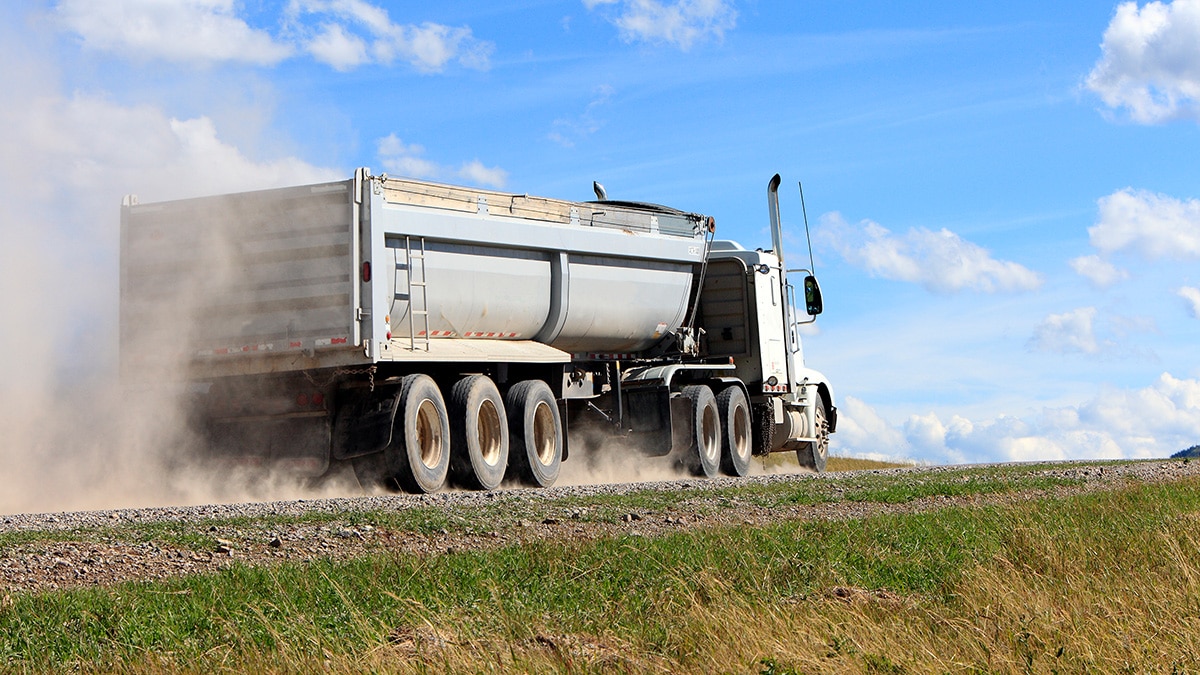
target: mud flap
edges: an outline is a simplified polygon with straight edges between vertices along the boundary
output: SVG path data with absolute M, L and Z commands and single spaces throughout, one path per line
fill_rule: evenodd
M 332 454 L 335 459 L 342 460 L 363 456 L 383 451 L 391 441 L 393 426 L 400 400 L 400 384 L 377 386 L 373 392 L 363 388 L 339 392 L 339 404 L 332 431 Z
M 673 401 L 669 389 L 663 385 L 638 389 L 634 388 L 626 388 L 624 393 L 626 410 L 625 415 L 630 432 L 627 436 L 632 445 L 647 456 L 665 456 L 671 452 L 673 444 L 673 419 L 678 418 L 678 414 L 673 413 L 672 406 Z

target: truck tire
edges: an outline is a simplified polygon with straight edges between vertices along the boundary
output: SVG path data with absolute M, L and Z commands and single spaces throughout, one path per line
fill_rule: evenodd
M 560 471 L 563 451 L 563 427 L 558 407 L 550 387 L 542 380 L 528 380 L 519 382 L 509 389 L 505 400 L 508 413 L 510 448 L 508 477 L 526 485 L 537 487 L 549 487 L 556 481 Z
M 450 433 L 445 403 L 437 384 L 426 374 L 407 375 L 402 381 L 400 399 L 392 441 L 384 453 L 386 467 L 401 488 L 409 492 L 420 493 L 434 493 L 444 486 L 448 472 L 450 456 Z
M 682 395 L 691 401 L 691 414 L 689 422 L 693 433 L 690 446 L 680 458 L 680 462 L 692 475 L 713 478 L 717 476 L 720 463 L 721 443 L 721 423 L 716 401 L 711 388 L 706 385 L 688 385 L 681 389 Z
M 814 415 L 817 441 L 805 443 L 796 450 L 798 460 L 800 464 L 819 473 L 824 472 L 827 464 L 829 441 L 829 426 L 823 397 L 818 393 L 815 397 Z
M 509 454 L 509 432 L 503 400 L 494 382 L 485 375 L 471 375 L 461 379 L 451 388 L 449 405 L 451 417 L 451 478 L 455 484 L 470 489 L 492 490 L 499 486 L 505 476 Z
M 721 471 L 730 476 L 744 476 L 748 474 L 751 462 L 752 446 L 752 424 L 750 410 L 745 394 L 740 387 L 735 385 L 724 388 L 716 397 L 716 403 L 721 425 Z

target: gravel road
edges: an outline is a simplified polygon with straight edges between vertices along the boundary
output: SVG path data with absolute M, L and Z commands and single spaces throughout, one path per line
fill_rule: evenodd
M 448 492 L 432 495 L 384 495 L 177 507 L 0 516 L 0 535 L 7 535 L 0 545 L 0 602 L 16 594 L 76 586 L 105 585 L 136 579 L 153 579 L 218 570 L 236 563 L 254 565 L 325 558 L 344 559 L 372 552 L 394 551 L 432 555 L 542 540 L 583 541 L 613 535 L 653 536 L 682 528 L 741 524 L 763 524 L 785 520 L 857 518 L 882 513 L 918 512 L 960 504 L 1005 502 L 1045 495 L 1045 489 L 959 497 L 938 496 L 897 504 L 839 500 L 839 486 L 872 474 L 906 476 L 919 480 L 963 467 L 924 467 L 860 472 L 785 474 L 706 480 L 680 480 L 559 487 L 543 490 L 512 489 L 493 492 Z M 1065 463 L 1040 465 L 1029 475 L 1077 480 L 1048 492 L 1062 494 L 1108 489 L 1132 482 L 1162 482 L 1200 475 L 1200 462 L 1153 461 L 1133 463 Z M 833 489 L 834 499 L 825 503 L 768 508 L 719 491 L 725 488 L 757 484 L 806 484 L 820 490 Z M 402 512 L 426 508 L 453 513 L 456 520 L 439 529 L 395 529 L 362 521 L 362 512 Z M 654 491 L 669 492 L 691 491 L 688 498 L 664 508 L 643 508 L 616 514 L 588 505 L 610 496 Z M 146 525 L 161 524 L 177 535 L 148 538 Z M 285 517 L 327 513 L 323 522 L 301 522 Z M 186 546 L 166 543 L 182 535 L 202 544 Z M 487 514 L 473 521 L 471 513 Z

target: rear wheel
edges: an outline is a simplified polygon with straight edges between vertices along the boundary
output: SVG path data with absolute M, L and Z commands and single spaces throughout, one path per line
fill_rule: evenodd
M 548 487 L 556 481 L 560 471 L 563 448 L 563 429 L 557 403 L 549 386 L 541 380 L 527 380 L 519 382 L 509 389 L 505 401 L 508 413 L 510 448 L 509 470 L 508 475 L 524 484 L 537 487 Z
M 401 382 L 400 400 L 394 422 L 391 441 L 382 453 L 356 458 L 353 467 L 361 485 L 381 484 L 387 487 L 399 487 L 409 492 L 430 493 L 442 489 L 447 476 L 450 457 L 450 435 L 446 406 L 437 384 L 427 375 L 418 374 L 405 377 Z
M 797 459 L 801 465 L 819 472 L 825 471 L 828 457 L 829 437 L 829 426 L 823 398 L 819 393 L 815 395 L 814 408 L 815 430 L 816 441 L 806 443 L 797 449 Z
M 715 399 L 721 424 L 721 471 L 732 476 L 744 476 L 748 474 L 751 462 L 752 444 L 752 424 L 749 406 L 745 394 L 739 386 L 729 386 L 721 391 Z
M 692 441 L 689 447 L 679 459 L 691 474 L 711 478 L 717 475 L 720 461 L 721 443 L 721 425 L 715 397 L 710 387 L 706 385 L 688 385 L 681 389 L 682 395 L 691 401 L 691 414 L 689 422 L 692 429 Z
M 509 432 L 504 403 L 494 382 L 485 375 L 471 375 L 458 381 L 450 392 L 451 432 L 451 475 L 456 484 L 473 489 L 492 490 L 499 486 L 504 477 L 509 457 Z

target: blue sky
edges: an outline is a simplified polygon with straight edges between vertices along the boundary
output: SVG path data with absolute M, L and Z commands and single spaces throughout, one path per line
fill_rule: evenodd
M 715 216 L 719 234 L 751 247 L 768 245 L 765 186 L 773 172 L 784 176 L 783 206 L 792 261 L 805 258 L 797 181 L 803 181 L 827 310 L 804 343 L 808 362 L 835 383 L 842 417 L 835 452 L 936 462 L 1164 456 L 1200 441 L 1200 368 L 1195 355 L 1200 319 L 1200 0 L 1170 2 L 826 3 L 760 0 L 596 0 L 406 3 L 359 0 L 47 0 L 3 3 L 0 14 L 0 362 L 0 399 L 11 410 L 52 400 L 80 382 L 111 377 L 115 346 L 118 204 L 127 192 L 146 201 L 346 177 L 357 168 L 571 199 L 590 199 L 592 179 L 604 182 L 612 198 L 658 202 Z

